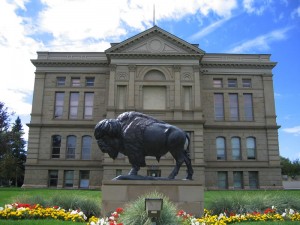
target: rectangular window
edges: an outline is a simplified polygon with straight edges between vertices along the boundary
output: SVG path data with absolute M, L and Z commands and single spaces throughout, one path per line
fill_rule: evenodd
M 84 100 L 84 119 L 92 119 L 93 115 L 93 107 L 94 97 L 94 93 L 85 93 Z
M 78 113 L 79 97 L 79 93 L 77 92 L 73 92 L 70 94 L 70 98 L 69 113 L 69 118 L 72 119 L 77 119 Z
M 233 88 L 237 87 L 237 79 L 228 79 L 228 86 L 229 88 Z
M 117 88 L 117 103 L 118 109 L 125 109 L 126 105 L 126 86 L 124 85 L 118 85 Z
M 67 145 L 66 158 L 69 159 L 75 159 L 76 145 L 76 138 L 77 140 L 76 136 L 72 135 L 70 136 L 68 136 L 67 139 Z
M 253 113 L 253 103 L 252 94 L 243 94 L 244 100 L 244 112 L 245 120 L 248 121 L 253 121 L 254 118 Z
M 71 86 L 74 87 L 80 87 L 80 78 L 71 78 Z
M 218 188 L 221 189 L 228 189 L 228 176 L 226 171 L 220 171 L 222 172 L 218 172 Z
M 246 139 L 247 155 L 247 159 L 256 159 L 256 142 L 255 138 L 251 137 L 249 137 Z
M 90 171 L 85 170 L 81 170 L 79 173 L 79 187 L 82 188 L 89 188 L 89 183 Z
M 61 87 L 65 86 L 65 82 L 66 78 L 64 77 L 57 77 L 56 80 L 56 85 L 57 87 Z
M 55 107 L 54 118 L 57 119 L 61 119 L 63 116 L 64 100 L 64 94 L 66 93 L 62 92 L 56 92 L 55 95 Z
M 239 115 L 238 100 L 238 94 L 229 94 L 229 98 L 230 114 L 230 120 L 237 121 L 239 119 Z
M 234 138 L 231 138 L 231 142 L 232 154 L 232 159 L 235 160 L 241 160 L 241 151 L 240 138 L 236 137 L 232 137 Z
M 94 86 L 94 82 L 95 78 L 93 77 L 87 77 L 85 81 L 86 87 L 93 87 Z
M 73 187 L 74 177 L 74 171 L 72 170 L 67 170 L 65 171 L 64 172 L 64 187 Z
M 213 79 L 213 87 L 216 88 L 222 88 L 223 86 L 223 80 L 221 79 Z
M 183 94 L 184 94 L 183 98 L 184 110 L 191 110 L 192 108 L 192 87 L 190 86 L 184 86 L 183 89 Z
M 53 135 L 52 138 L 52 158 L 60 158 L 60 154 L 61 142 L 61 136 L 59 135 Z
M 258 176 L 258 172 L 256 171 L 249 171 L 249 185 L 250 189 L 258 189 L 259 185 Z
M 242 79 L 242 82 L 243 88 L 251 88 L 252 86 L 251 79 Z
M 234 189 L 243 189 L 243 172 L 241 171 L 235 171 L 234 170 L 233 175 Z
M 225 142 L 225 138 L 223 137 L 217 137 L 216 140 L 217 157 L 218 160 L 225 160 L 226 158 Z
M 224 99 L 223 94 L 217 93 L 215 94 L 214 95 L 214 102 L 215 118 L 217 120 L 224 120 Z
M 58 170 L 49 170 L 48 173 L 48 186 L 51 187 L 57 187 L 58 181 Z
M 90 136 L 83 136 L 82 141 L 82 159 L 85 160 L 90 160 L 91 158 L 91 151 L 92 137 Z

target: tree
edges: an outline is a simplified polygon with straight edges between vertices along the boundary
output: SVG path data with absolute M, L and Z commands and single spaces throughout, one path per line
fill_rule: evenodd
M 3 155 L 7 150 L 8 146 L 8 141 L 9 139 L 8 134 L 10 118 L 9 119 L 10 115 L 7 110 L 7 107 L 5 107 L 4 103 L 0 102 L 0 161 Z
M 26 153 L 25 148 L 26 142 L 22 136 L 24 135 L 23 127 L 21 121 L 21 120 L 18 116 L 13 125 L 10 134 L 10 153 L 14 158 L 15 163 L 13 168 L 15 173 L 14 176 L 15 186 L 23 184 L 25 167 L 26 157 Z
M 10 131 L 10 116 L 14 114 L 9 114 L 7 109 L 4 105 L 4 103 L 0 102 L 0 185 L 7 184 L 14 184 L 15 186 L 20 185 L 23 183 L 25 167 L 26 155 L 25 147 L 26 143 L 23 137 L 24 133 L 21 121 L 18 116 Z
M 294 160 L 293 162 L 289 160 L 290 159 L 284 157 L 280 157 L 281 159 L 282 174 L 285 175 L 287 175 L 293 179 L 298 175 L 300 175 L 300 163 L 299 159 Z

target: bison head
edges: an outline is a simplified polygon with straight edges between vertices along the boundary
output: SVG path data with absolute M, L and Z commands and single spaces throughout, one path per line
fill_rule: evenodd
M 122 149 L 122 141 L 121 126 L 119 122 L 117 120 L 113 119 L 105 119 L 101 121 L 96 125 L 94 135 L 97 141 L 97 143 L 99 147 L 103 153 L 108 153 L 109 156 L 114 159 L 118 156 L 119 151 Z

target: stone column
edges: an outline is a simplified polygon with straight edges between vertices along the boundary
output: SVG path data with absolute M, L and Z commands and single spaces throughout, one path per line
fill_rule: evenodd
M 108 103 L 107 118 L 114 118 L 115 116 L 114 109 L 115 111 L 115 83 L 116 69 L 116 65 L 110 65 L 110 76 L 109 80 L 108 95 Z
M 201 104 L 200 79 L 200 66 L 197 65 L 193 66 L 194 74 L 194 84 L 195 82 L 194 90 L 194 119 L 202 119 Z
M 181 98 L 181 88 L 180 75 L 180 71 L 181 67 L 179 65 L 175 65 L 173 66 L 174 76 L 174 119 L 176 120 L 180 120 L 182 119 L 182 115 Z
M 128 107 L 131 111 L 132 110 L 135 108 L 134 102 L 135 104 L 135 97 L 134 99 L 135 93 L 135 80 L 136 66 L 134 65 L 129 65 L 129 77 L 128 94 Z

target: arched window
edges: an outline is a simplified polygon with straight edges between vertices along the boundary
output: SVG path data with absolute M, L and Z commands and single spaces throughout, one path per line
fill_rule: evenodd
M 231 140 L 232 155 L 232 159 L 235 160 L 241 160 L 241 151 L 240 138 L 238 137 L 232 137 Z
M 226 153 L 225 142 L 225 138 L 223 137 L 218 137 L 216 138 L 216 142 L 217 158 L 219 160 L 225 160 L 226 158 Z
M 67 137 L 67 145 L 66 158 L 69 159 L 75 159 L 76 143 L 76 136 L 72 135 L 71 135 Z
M 60 154 L 61 142 L 61 136 L 59 135 L 53 135 L 52 138 L 52 150 L 51 157 L 54 158 L 60 158 Z
M 256 141 L 254 137 L 247 137 L 246 141 L 247 153 L 247 159 L 256 159 Z
M 92 137 L 90 136 L 83 136 L 82 139 L 82 154 L 81 158 L 84 160 L 90 160 L 91 158 L 91 151 Z
M 166 80 L 165 76 L 161 71 L 157 70 L 152 70 L 148 72 L 147 72 L 145 76 L 144 75 L 144 80 L 150 81 L 150 80 L 154 81 L 152 80 Z

